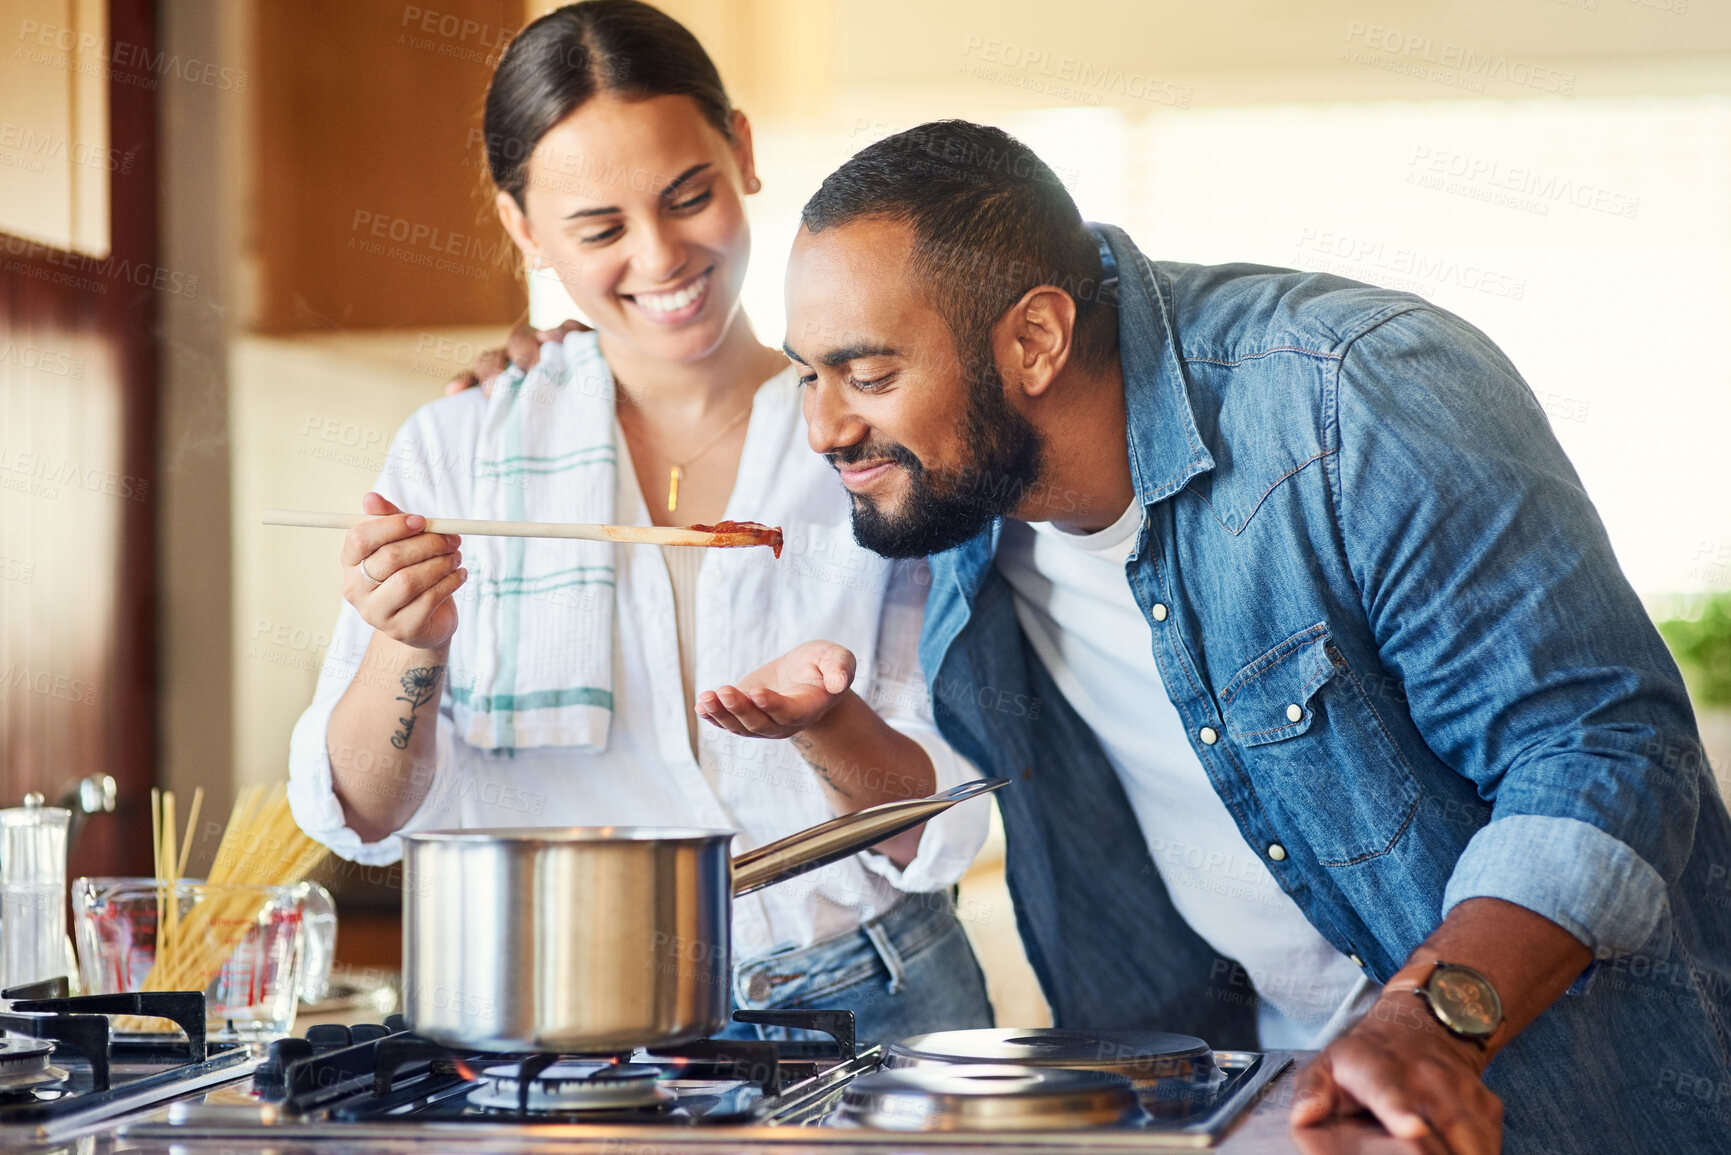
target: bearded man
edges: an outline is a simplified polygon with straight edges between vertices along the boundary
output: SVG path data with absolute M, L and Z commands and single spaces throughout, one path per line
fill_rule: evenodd
M 1295 1126 L 1365 1108 L 1395 1133 L 1458 1152 L 1721 1149 L 1731 1088 L 1731 821 L 1709 773 L 1679 674 L 1618 566 L 1600 520 L 1526 383 L 1482 332 L 1420 298 L 1327 276 L 1240 265 L 1207 267 L 1150 260 L 1121 229 L 1086 225 L 1048 165 L 1000 130 L 949 120 L 877 141 L 833 173 L 806 205 L 787 274 L 788 354 L 804 368 L 809 442 L 841 472 L 860 543 L 892 558 L 934 554 L 921 653 L 946 738 L 987 773 L 1017 779 L 1000 797 L 1020 931 L 1059 1026 L 1184 1030 L 1217 1045 L 1320 1049 L 1300 1078 Z

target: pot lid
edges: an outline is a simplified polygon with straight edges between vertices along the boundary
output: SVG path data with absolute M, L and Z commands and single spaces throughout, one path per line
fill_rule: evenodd
M 850 1082 L 843 1093 L 839 1119 L 852 1125 L 898 1131 L 1002 1131 L 1051 1130 L 1113 1125 L 1135 1117 L 1141 1112 L 1131 1080 L 1105 1072 L 992 1064 L 965 1065 L 881 1070 Z
M 884 1067 L 900 1069 L 982 1063 L 998 1063 L 1037 1068 L 1065 1068 L 1121 1074 L 1139 1083 L 1172 1078 L 1210 1082 L 1219 1074 L 1211 1049 L 1198 1037 L 1142 1030 L 1033 1029 L 997 1028 L 948 1031 L 915 1036 L 896 1042 L 886 1049 Z

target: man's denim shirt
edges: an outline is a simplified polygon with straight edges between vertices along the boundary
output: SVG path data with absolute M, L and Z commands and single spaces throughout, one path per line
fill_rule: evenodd
M 1477 329 L 1416 297 L 1325 276 L 1245 266 L 1204 267 L 1148 261 L 1120 229 L 1098 227 L 1116 284 L 1132 476 L 1144 524 L 1126 568 L 1165 687 L 1207 775 L 1247 841 L 1322 935 L 1384 982 L 1459 901 L 1484 895 L 1509 900 L 1561 924 L 1596 952 L 1595 973 L 1557 1006 L 1614 1002 L 1644 970 L 1627 959 L 1667 960 L 1686 980 L 1650 1010 L 1705 1028 L 1723 1065 L 1731 986 L 1731 825 L 1709 774 L 1679 673 L 1619 568 L 1598 516 L 1530 390 L 1504 355 Z M 1008 871 L 1024 941 L 1059 1024 L 1190 1029 L 1217 1045 L 1251 1044 L 1253 999 L 1241 973 L 1199 941 L 1173 911 L 1113 770 L 1020 633 L 1007 585 L 993 564 L 998 526 L 935 559 L 921 654 L 946 736 L 986 771 L 1016 779 L 1000 796 L 1008 838 Z

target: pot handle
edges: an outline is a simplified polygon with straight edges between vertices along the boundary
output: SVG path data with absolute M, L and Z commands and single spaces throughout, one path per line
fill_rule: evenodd
M 1010 778 L 991 778 L 968 782 L 931 797 L 890 802 L 846 814 L 732 858 L 733 896 L 738 897 L 835 862 L 921 824 L 957 804 L 1009 785 Z

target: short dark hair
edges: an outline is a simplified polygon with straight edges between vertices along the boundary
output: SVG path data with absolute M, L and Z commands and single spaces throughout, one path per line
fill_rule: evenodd
M 913 232 L 913 273 L 933 307 L 947 321 L 963 359 L 989 356 L 989 328 L 1029 289 L 1047 283 L 1066 291 L 1076 302 L 1075 359 L 1083 367 L 1098 368 L 1117 352 L 1117 330 L 1110 292 L 1102 290 L 1102 265 L 1096 241 L 1059 178 L 1029 147 L 1000 129 L 957 119 L 922 124 L 869 145 L 828 176 L 802 210 L 802 224 L 813 232 L 877 216 L 908 224 Z
M 483 130 L 489 170 L 496 187 L 509 193 L 523 208 L 527 163 L 541 137 L 599 92 L 612 92 L 631 100 L 663 95 L 687 95 L 695 101 L 706 120 L 726 138 L 732 140 L 732 107 L 717 69 L 694 35 L 671 16 L 639 0 L 584 0 L 547 13 L 524 28 L 504 51 L 486 95 Z

